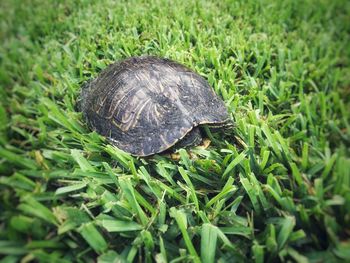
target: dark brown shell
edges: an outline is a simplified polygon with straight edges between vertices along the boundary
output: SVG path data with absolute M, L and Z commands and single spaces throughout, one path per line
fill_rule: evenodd
M 176 62 L 166 59 L 147 56 L 134 57 L 112 64 L 97 77 L 82 89 L 80 108 L 90 127 L 107 138 L 119 148 L 134 155 L 141 156 L 151 155 L 168 149 L 180 140 L 195 127 L 201 124 L 214 124 L 226 122 L 229 117 L 223 102 L 214 92 L 205 79 L 188 68 Z

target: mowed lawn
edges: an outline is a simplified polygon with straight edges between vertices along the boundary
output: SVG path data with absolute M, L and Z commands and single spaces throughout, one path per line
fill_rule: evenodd
M 80 1 L 2 0 L 0 4 L 0 256 L 0 262 L 267 262 L 350 262 L 350 2 L 345 0 L 233 1 Z M 89 131 L 75 105 L 82 84 L 95 76 L 110 63 L 127 57 L 147 54 L 170 58 L 188 66 L 206 78 L 226 104 L 235 125 L 224 133 L 205 131 L 212 144 L 207 148 L 196 147 L 178 152 L 179 160 L 161 154 L 146 158 L 135 158 L 110 145 L 96 133 Z

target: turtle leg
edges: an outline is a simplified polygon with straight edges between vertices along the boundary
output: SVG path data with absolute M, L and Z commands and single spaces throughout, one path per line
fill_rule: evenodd
M 90 88 L 90 83 L 91 85 L 92 80 L 89 80 L 82 84 L 80 93 L 77 98 L 75 108 L 75 110 L 80 112 L 83 111 L 83 107 L 86 100 L 86 97 Z
M 183 148 L 190 146 L 195 146 L 200 144 L 202 140 L 202 138 L 200 130 L 198 127 L 194 127 L 182 140 L 180 140 L 175 146 L 176 149 Z

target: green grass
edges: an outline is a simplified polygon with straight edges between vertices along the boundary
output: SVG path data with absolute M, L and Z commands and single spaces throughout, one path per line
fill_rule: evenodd
M 122 262 L 126 261 L 145 262 L 350 262 L 350 251 L 350 6 L 350 1 L 221 1 L 216 3 L 188 1 L 27 1 L 3 0 L 0 5 L 0 254 L 1 262 L 72 262 Z M 213 142 L 208 149 L 193 148 L 191 154 L 180 149 L 180 161 L 174 161 L 164 154 L 145 159 L 133 157 L 108 144 L 98 135 L 89 131 L 74 107 L 81 84 L 96 75 L 110 63 L 126 57 L 149 54 L 171 58 L 187 65 L 206 77 L 218 95 L 224 99 L 235 124 L 222 139 L 221 133 L 208 133 Z

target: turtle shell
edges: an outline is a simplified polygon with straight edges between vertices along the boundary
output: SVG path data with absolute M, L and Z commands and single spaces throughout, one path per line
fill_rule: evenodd
M 80 109 L 89 126 L 105 137 L 119 148 L 136 156 L 146 156 L 161 152 L 173 146 L 195 127 L 202 124 L 216 124 L 225 123 L 229 118 L 227 110 L 222 100 L 218 97 L 205 79 L 185 66 L 168 59 L 148 56 L 134 57 L 112 64 L 108 67 L 96 78 L 83 87 L 80 98 Z

